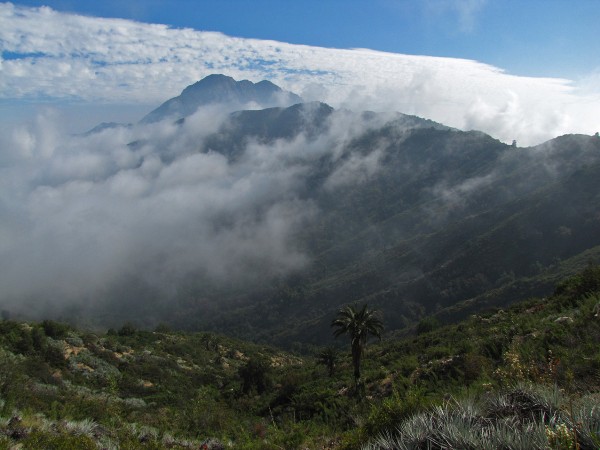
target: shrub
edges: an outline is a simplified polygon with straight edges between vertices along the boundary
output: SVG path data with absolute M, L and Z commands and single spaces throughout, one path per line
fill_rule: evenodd
M 118 334 L 120 336 L 132 336 L 136 334 L 137 329 L 134 324 L 130 322 L 127 322 L 119 329 Z
M 583 448 L 600 448 L 600 394 L 587 394 L 577 401 L 573 409 L 572 417 L 569 417 L 570 425 L 576 428 L 579 442 Z
M 31 433 L 24 439 L 20 441 L 23 445 L 23 448 L 30 450 L 96 450 L 96 446 L 93 440 L 87 436 L 81 435 L 72 435 L 64 434 L 56 435 L 35 431 Z
M 486 417 L 478 403 L 470 399 L 466 399 L 461 402 L 448 401 L 429 410 L 412 416 L 399 424 L 394 432 L 388 429 L 372 442 L 362 449 L 367 450 L 380 450 L 428 448 L 484 449 L 545 449 L 547 440 L 543 423 L 532 422 L 528 423 L 508 420 L 493 421 Z
M 50 320 L 44 320 L 41 325 L 44 330 L 45 334 L 50 337 L 56 339 L 61 339 L 65 338 L 70 330 L 70 328 L 68 325 Z
M 555 296 L 564 296 L 571 300 L 576 300 L 587 294 L 600 291 L 600 265 L 590 265 L 580 273 L 558 284 L 554 293 Z
M 421 319 L 419 322 L 416 329 L 417 334 L 420 335 L 425 333 L 430 332 L 438 328 L 439 328 L 440 324 L 438 319 L 432 316 Z
M 423 392 L 418 389 L 412 389 L 402 397 L 396 393 L 390 398 L 384 399 L 379 405 L 373 406 L 366 423 L 364 427 L 368 437 L 374 437 L 388 430 L 394 429 L 395 425 L 420 411 L 424 410 L 430 403 L 425 397 Z
M 258 358 L 252 358 L 243 366 L 239 369 L 238 373 L 242 381 L 242 391 L 245 395 L 255 390 L 259 394 L 263 394 L 271 384 L 270 373 L 271 372 L 269 364 L 265 360 Z

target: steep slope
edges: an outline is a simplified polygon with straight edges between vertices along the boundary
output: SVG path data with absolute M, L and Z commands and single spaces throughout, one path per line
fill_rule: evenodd
M 580 135 L 563 136 L 531 149 L 508 146 L 480 132 L 464 132 L 413 116 L 337 111 L 320 102 L 280 108 L 233 112 L 217 130 L 194 142 L 199 153 L 225 155 L 230 170 L 267 175 L 269 171 L 289 177 L 281 190 L 265 186 L 267 196 L 242 215 L 245 224 L 261 222 L 275 205 L 294 203 L 298 215 L 306 208 L 313 211 L 289 237 L 288 246 L 308 259 L 303 269 L 273 276 L 266 267 L 261 270 L 261 259 L 239 262 L 249 275 L 241 283 L 235 276 L 219 281 L 197 272 L 182 282 L 175 297 L 165 301 L 141 280 L 125 280 L 93 314 L 114 325 L 125 317 L 150 324 L 165 320 L 183 329 L 209 329 L 290 346 L 296 342 L 321 342 L 330 338 L 326 325 L 338 307 L 351 302 L 368 302 L 385 311 L 386 323 L 389 328 L 403 328 L 427 314 L 437 313 L 445 320 L 454 320 L 482 308 L 507 304 L 521 292 L 544 295 L 552 281 L 577 269 L 581 264 L 564 263 L 600 244 L 598 216 L 600 209 L 600 138 Z M 212 226 L 224 230 L 237 227 L 236 211 L 218 217 Z M 166 161 L 177 160 L 168 142 L 158 148 Z M 554 271 L 550 280 L 544 273 Z
M 424 128 L 403 131 L 401 138 L 392 139 L 394 125 L 367 134 L 346 147 L 347 153 L 366 152 L 385 135 L 388 145 L 381 158 L 381 166 L 376 176 L 359 185 L 353 183 L 331 189 L 326 184 L 341 163 L 323 160 L 313 167 L 304 192 L 318 204 L 321 212 L 318 223 L 303 232 L 304 242 L 314 259 L 308 270 L 267 290 L 237 298 L 238 309 L 228 308 L 225 314 L 203 302 L 202 307 L 211 309 L 211 320 L 203 325 L 285 343 L 309 340 L 315 343 L 327 338 L 326 325 L 336 308 L 346 303 L 367 301 L 384 310 L 388 326 L 395 328 L 406 326 L 423 315 L 453 307 L 458 303 L 489 292 L 495 292 L 481 307 L 508 303 L 519 293 L 512 290 L 509 297 L 499 289 L 520 279 L 530 279 L 600 244 L 599 210 L 600 140 L 586 136 L 564 136 L 536 148 L 518 149 L 500 143 L 483 134 Z M 534 281 L 527 294 L 544 294 L 549 282 Z M 577 268 L 565 265 L 558 275 L 570 274 Z M 462 317 L 457 311 L 444 317 Z
M 83 136 L 88 136 L 105 131 L 106 130 L 111 130 L 127 128 L 131 128 L 133 124 L 125 124 L 113 122 L 104 122 L 97 125 L 84 133 L 83 132 Z
M 218 152 L 227 156 L 229 160 L 233 161 L 242 156 L 246 147 L 250 141 L 266 144 L 271 143 L 278 139 L 290 140 L 302 133 L 306 135 L 308 139 L 314 139 L 327 131 L 327 121 L 334 110 L 329 105 L 318 102 L 297 104 L 287 108 L 277 107 L 259 110 L 233 112 L 224 126 L 216 133 L 208 137 L 204 143 L 205 150 Z

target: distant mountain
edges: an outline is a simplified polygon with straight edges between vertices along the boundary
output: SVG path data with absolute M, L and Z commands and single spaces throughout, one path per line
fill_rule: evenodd
M 228 105 L 233 110 L 242 109 L 252 104 L 261 108 L 266 108 L 278 106 L 288 106 L 302 102 L 301 98 L 296 94 L 283 90 L 269 81 L 264 80 L 256 83 L 247 80 L 237 81 L 227 75 L 213 74 L 185 88 L 180 95 L 167 101 L 151 112 L 142 119 L 141 123 L 150 123 L 157 122 L 170 117 L 177 120 L 192 114 L 201 106 L 205 105 L 218 104 Z
M 225 154 L 231 161 L 242 155 L 249 138 L 256 139 L 262 142 L 268 142 L 278 139 L 292 139 L 301 131 L 311 138 L 315 138 L 326 131 L 329 118 L 334 111 L 328 104 L 318 102 L 296 104 L 286 108 L 277 107 L 258 110 L 237 111 L 231 114 L 229 119 L 219 132 L 208 137 L 205 143 L 205 148 Z
M 89 136 L 103 131 L 108 129 L 131 128 L 133 124 L 127 124 L 112 122 L 103 122 L 98 125 L 84 133 L 83 132 L 83 136 Z
M 425 119 L 399 113 L 385 116 L 371 112 L 366 112 L 359 114 L 349 111 L 337 111 L 327 104 L 320 102 L 309 102 L 294 105 L 286 108 L 280 107 L 257 110 L 236 111 L 230 114 L 229 119 L 218 132 L 208 137 L 204 143 L 204 148 L 219 152 L 227 156 L 230 160 L 234 160 L 243 154 L 247 145 L 250 140 L 257 140 L 263 143 L 271 143 L 277 139 L 292 140 L 300 134 L 306 137 L 309 141 L 318 139 L 330 132 L 330 122 L 335 120 L 341 116 L 355 117 L 358 122 L 366 126 L 386 123 L 390 126 L 409 129 L 425 128 L 442 130 L 451 130 L 447 126 Z

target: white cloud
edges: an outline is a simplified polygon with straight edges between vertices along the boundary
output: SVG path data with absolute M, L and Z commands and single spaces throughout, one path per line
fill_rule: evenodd
M 325 187 L 332 190 L 341 186 L 360 184 L 369 180 L 380 168 L 380 160 L 383 155 L 381 150 L 377 149 L 364 156 L 355 154 L 350 156 L 346 161 L 342 162 L 340 166 L 332 173 L 325 183 Z
M 164 123 L 109 130 L 86 136 L 72 136 L 55 132 L 60 117 L 50 110 L 30 125 L 0 138 L 2 148 L 15 150 L 0 163 L 0 306 L 39 311 L 41 299 L 54 305 L 56 311 L 69 302 L 94 304 L 124 277 L 133 276 L 143 280 L 165 299 L 168 291 L 189 276 L 230 284 L 261 281 L 287 274 L 306 266 L 310 258 L 298 245 L 297 234 L 318 212 L 312 200 L 299 197 L 308 166 L 316 159 L 335 150 L 335 143 L 353 138 L 345 127 L 332 125 L 331 132 L 311 142 L 303 134 L 290 141 L 279 140 L 268 144 L 249 142 L 243 155 L 233 162 L 217 152 L 200 152 L 204 138 L 220 128 L 228 117 L 209 108 L 199 111 L 179 127 Z M 143 139 L 148 140 L 136 147 L 127 144 Z M 26 307 L 26 299 L 37 299 Z M 344 130 L 344 136 L 337 135 L 337 130 Z
M 228 37 L 220 33 L 171 28 L 167 26 L 140 23 L 127 20 L 95 18 L 57 12 L 49 8 L 27 8 L 5 3 L 0 5 L 0 45 L 2 51 L 19 57 L 0 60 L 0 99 L 78 99 L 86 102 L 125 103 L 155 105 L 178 94 L 184 87 L 211 73 L 224 73 L 238 79 L 269 79 L 284 88 L 333 105 L 374 110 L 394 110 L 423 116 L 459 128 L 477 128 L 505 141 L 517 139 L 521 145 L 532 144 L 568 132 L 593 133 L 598 125 L 592 120 L 600 111 L 598 96 L 591 98 L 569 80 L 512 76 L 495 67 L 469 60 L 393 54 L 361 49 L 331 49 L 288 44 L 279 42 Z M 478 0 L 440 3 L 455 10 L 464 26 L 469 26 L 483 3 Z

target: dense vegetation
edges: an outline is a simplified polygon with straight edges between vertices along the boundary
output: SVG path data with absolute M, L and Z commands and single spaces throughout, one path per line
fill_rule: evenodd
M 205 280 L 189 285 L 175 312 L 168 310 L 160 312 L 175 328 L 217 330 L 246 339 L 257 339 L 289 348 L 309 342 L 317 344 L 330 337 L 326 326 L 333 315 L 348 302 L 367 303 L 386 312 L 385 324 L 388 329 L 400 329 L 434 313 L 444 322 L 461 319 L 491 306 L 505 307 L 521 296 L 547 295 L 555 282 L 582 269 L 588 259 L 600 261 L 599 191 L 600 169 L 600 138 L 580 135 L 564 136 L 534 148 L 514 148 L 479 132 L 462 132 L 406 115 L 368 131 L 343 145 L 340 161 L 327 157 L 307 163 L 309 176 L 297 195 L 311 200 L 319 209 L 318 219 L 301 233 L 297 243 L 312 261 L 306 270 L 288 277 L 231 292 L 211 289 Z M 209 145 L 235 159 L 253 138 L 265 142 L 294 137 L 305 128 L 318 130 L 317 137 L 326 133 L 326 119 L 336 115 L 323 104 L 310 123 L 298 123 L 297 110 L 265 110 L 239 115 L 227 135 L 217 135 L 226 143 Z M 357 158 L 367 158 L 375 149 L 381 153 L 377 176 L 331 189 L 326 183 L 342 163 Z M 287 130 L 285 137 L 269 129 L 274 122 L 278 131 Z
M 429 448 L 594 449 L 600 445 L 600 268 L 590 265 L 578 274 L 559 283 L 549 298 L 533 298 L 443 327 L 435 317 L 427 317 L 399 336 L 389 335 L 380 343 L 368 344 L 362 362 L 362 389 L 354 384 L 351 353 L 346 341 L 341 349 L 319 349 L 313 357 L 296 355 L 210 333 L 180 333 L 159 325 L 154 331 L 143 331 L 128 323 L 103 335 L 82 331 L 57 322 L 28 323 L 0 320 L 0 447 L 33 449 L 138 448 L 243 448 L 270 449 L 321 448 L 356 449 Z
M 600 224 L 597 212 L 600 205 L 600 138 L 580 135 L 562 136 L 534 148 L 514 148 L 479 132 L 462 132 L 414 117 L 401 116 L 380 127 L 376 126 L 342 145 L 339 161 L 330 156 L 307 163 L 309 175 L 297 195 L 312 200 L 319 210 L 318 219 L 298 236 L 298 244 L 312 259 L 307 271 L 231 295 L 220 291 L 217 295 L 230 300 L 225 311 L 204 285 L 190 287 L 191 295 L 181 303 L 177 318 L 171 320 L 178 328 L 222 330 L 243 338 L 257 339 L 291 348 L 296 343 L 320 343 L 329 336 L 327 325 L 336 311 L 349 302 L 366 303 L 385 311 L 385 326 L 397 330 L 434 313 L 444 322 L 460 319 L 491 306 L 505 307 L 522 296 L 547 295 L 555 282 L 582 269 L 588 259 L 600 261 Z M 297 110 L 257 111 L 247 117 L 242 114 L 227 135 L 233 140 L 223 145 L 221 150 L 242 153 L 253 138 L 266 143 L 286 137 L 266 130 L 275 122 L 278 130 L 285 130 L 290 140 L 305 128 L 318 130 L 317 136 L 326 135 L 326 122 L 337 114 L 322 105 L 311 122 L 302 124 L 285 116 Z M 376 176 L 332 188 L 326 183 L 344 162 L 367 157 L 376 151 L 381 152 Z

